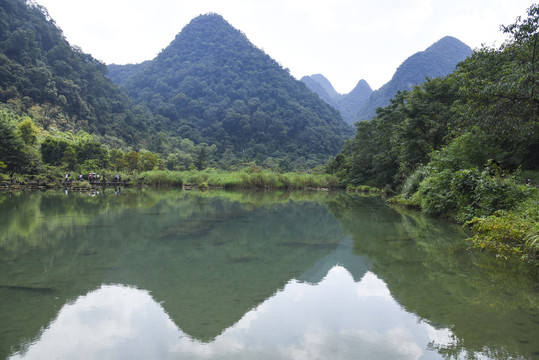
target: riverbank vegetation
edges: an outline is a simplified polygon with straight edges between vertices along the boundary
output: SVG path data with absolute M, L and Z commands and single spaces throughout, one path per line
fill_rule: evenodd
M 155 169 L 155 170 L 131 173 L 121 172 L 115 172 L 109 169 L 97 171 L 101 179 L 90 182 L 86 175 L 81 181 L 77 176 L 73 177 L 69 183 L 65 184 L 65 176 L 61 168 L 49 168 L 48 174 L 32 175 L 24 175 L 16 174 L 12 179 L 6 174 L 0 174 L 0 184 L 6 188 L 23 188 L 31 186 L 42 188 L 55 188 L 69 186 L 73 188 L 86 189 L 93 187 L 106 186 L 164 187 L 182 187 L 190 189 L 194 188 L 203 190 L 208 189 L 270 189 L 274 190 L 339 189 L 339 181 L 336 176 L 319 172 L 281 172 L 259 168 L 253 165 L 236 171 L 224 170 L 209 168 L 202 170 L 176 171 Z M 116 175 L 121 176 L 121 181 L 114 180 Z
M 335 176 L 321 173 L 288 172 L 284 173 L 270 170 L 264 170 L 252 165 L 251 167 L 236 171 L 227 171 L 212 169 L 207 169 L 202 171 L 194 170 L 181 172 L 177 172 L 165 170 L 157 170 L 140 173 L 135 179 L 135 183 L 139 183 L 156 186 L 163 185 L 181 185 L 203 189 L 211 188 L 230 189 L 277 189 L 284 190 L 307 189 L 339 189 L 339 181 Z
M 415 207 L 431 215 L 446 217 L 467 225 L 472 233 L 472 241 L 478 247 L 495 251 L 502 258 L 514 254 L 535 262 L 538 258 L 539 250 L 538 232 L 539 194 L 533 185 L 538 185 L 539 178 L 539 5 L 532 5 L 528 10 L 526 18 L 518 18 L 515 23 L 501 28 L 508 38 L 500 47 L 484 46 L 474 52 L 472 56 L 458 65 L 456 71 L 443 78 L 430 79 L 409 91 L 399 92 L 387 107 L 378 109 L 373 120 L 356 123 L 356 135 L 328 165 L 328 172 L 337 175 L 344 186 L 366 185 L 381 188 L 390 188 L 399 195 L 392 201 Z

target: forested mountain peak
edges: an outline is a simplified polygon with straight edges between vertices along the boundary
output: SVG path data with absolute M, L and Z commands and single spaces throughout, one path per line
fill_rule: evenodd
M 221 15 L 210 13 L 194 18 L 158 56 L 141 67 L 127 79 L 120 79 L 114 76 L 122 72 L 116 64 L 110 74 L 115 82 L 124 84 L 130 95 L 136 102 L 147 105 L 154 114 L 166 119 L 165 131 L 183 138 L 188 138 L 196 143 L 214 144 L 219 155 L 229 157 L 231 162 L 241 158 L 245 160 L 278 159 L 299 160 L 309 164 L 320 163 L 339 151 L 345 139 L 351 135 L 351 129 L 342 119 L 337 111 L 322 101 L 301 82 L 295 79 L 273 59 L 250 42 L 244 34 L 232 26 Z
M 409 90 L 415 85 L 423 83 L 428 78 L 432 78 L 444 76 L 454 71 L 457 64 L 464 60 L 472 54 L 472 49 L 467 45 L 455 38 L 450 36 L 446 36 L 433 44 L 423 51 L 417 52 L 405 60 L 397 69 L 391 80 L 373 93 L 370 97 L 364 104 L 356 116 L 356 120 L 367 120 L 372 118 L 375 114 L 378 107 L 383 107 L 389 105 L 390 99 L 396 95 L 397 91 L 401 90 Z

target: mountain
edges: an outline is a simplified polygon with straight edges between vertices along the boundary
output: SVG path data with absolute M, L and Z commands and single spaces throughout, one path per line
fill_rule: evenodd
M 312 164 L 325 162 L 329 156 L 334 155 L 340 150 L 345 140 L 353 135 L 352 128 L 343 121 L 339 113 L 307 88 L 304 83 L 295 79 L 273 59 L 251 43 L 243 33 L 233 27 L 219 15 L 211 13 L 194 18 L 157 57 L 140 67 L 123 71 L 120 65 L 109 66 L 111 80 L 124 86 L 130 96 L 136 103 L 145 105 L 157 116 L 166 120 L 165 131 L 198 143 L 215 144 L 221 156 L 224 152 L 233 157 L 251 160 L 270 157 L 274 158 L 305 159 Z
M 390 81 L 384 85 L 379 90 L 374 91 L 355 116 L 355 120 L 367 120 L 372 118 L 376 113 L 377 107 L 384 107 L 390 104 L 390 99 L 394 97 L 398 90 L 409 90 L 415 85 L 420 84 L 427 78 L 442 77 L 454 71 L 457 64 L 467 58 L 472 54 L 472 49 L 461 41 L 453 37 L 448 36 L 441 39 L 429 47 L 424 51 L 416 53 L 404 61 L 398 68 Z
M 314 74 L 310 76 L 305 76 L 301 78 L 301 81 L 305 83 L 310 90 L 316 93 L 325 101 L 335 107 L 336 101 L 341 95 L 334 89 L 332 85 L 327 78 L 320 74 Z
M 0 4 L 0 103 L 24 114 L 32 114 L 35 120 L 46 130 L 50 128 L 73 131 L 83 130 L 98 135 L 102 141 L 110 144 L 127 143 L 135 145 L 149 129 L 153 121 L 153 116 L 132 104 L 127 96 L 111 81 L 105 75 L 107 69 L 106 65 L 68 43 L 45 9 L 32 1 L 16 0 L 2 0 Z
M 349 124 L 353 124 L 356 118 L 358 112 L 369 97 L 373 91 L 365 80 L 360 80 L 354 89 L 349 94 L 341 94 L 337 93 L 329 81 L 322 74 L 316 74 L 302 77 L 301 81 L 305 83 L 310 90 L 318 94 L 320 98 L 339 110 L 344 121 Z

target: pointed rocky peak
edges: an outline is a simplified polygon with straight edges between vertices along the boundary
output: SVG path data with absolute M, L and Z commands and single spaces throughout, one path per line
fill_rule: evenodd
M 354 88 L 348 95 L 355 96 L 361 96 L 361 97 L 366 94 L 367 98 L 373 91 L 369 84 L 363 79 L 361 79 Z

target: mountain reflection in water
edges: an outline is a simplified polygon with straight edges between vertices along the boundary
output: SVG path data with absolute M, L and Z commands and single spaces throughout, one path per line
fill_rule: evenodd
M 539 292 L 537 275 L 508 262 L 502 263 L 488 254 L 470 250 L 459 227 L 413 212 L 391 209 L 379 198 L 365 198 L 342 193 L 312 192 L 196 192 L 132 189 L 118 193 L 106 191 L 90 197 L 87 193 L 39 192 L 0 193 L 0 358 L 175 359 L 393 359 L 539 359 Z
M 342 266 L 336 266 L 316 285 L 292 280 L 280 291 L 247 313 L 236 323 L 207 344 L 192 338 L 181 329 L 182 324 L 174 324 L 165 311 L 166 306 L 156 302 L 148 291 L 119 285 L 105 285 L 63 307 L 56 318 L 34 343 L 30 344 L 24 354 L 15 354 L 9 359 L 76 358 L 105 359 L 174 359 L 178 358 L 203 359 L 214 357 L 226 359 L 353 359 L 360 354 L 363 359 L 419 359 L 438 358 L 438 354 L 425 350 L 432 341 L 444 346 L 451 341 L 451 333 L 446 329 L 436 329 L 412 314 L 405 312 L 391 296 L 387 286 L 370 271 L 356 283 L 350 273 Z

